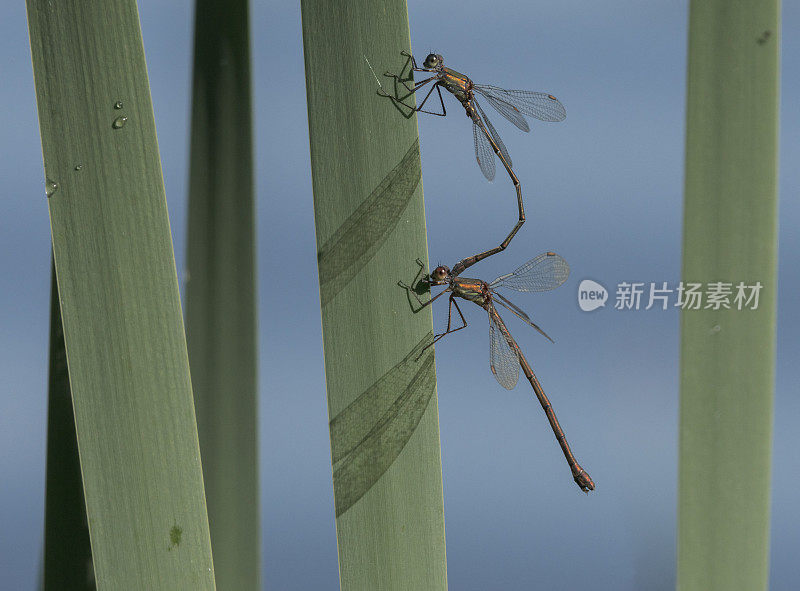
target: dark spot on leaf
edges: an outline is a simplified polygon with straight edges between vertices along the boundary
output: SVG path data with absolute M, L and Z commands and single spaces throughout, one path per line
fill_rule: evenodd
M 182 529 L 176 524 L 171 528 L 169 533 L 170 541 L 170 545 L 168 551 L 180 545 L 182 536 Z

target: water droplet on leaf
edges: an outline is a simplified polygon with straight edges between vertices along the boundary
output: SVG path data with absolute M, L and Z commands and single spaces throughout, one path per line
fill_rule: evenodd
M 118 117 L 113 121 L 112 126 L 115 129 L 120 129 L 124 127 L 128 119 L 127 116 L 121 116 L 119 117 Z
M 57 191 L 59 186 L 56 182 L 46 178 L 46 196 L 49 198 Z
M 124 108 L 122 107 L 124 106 L 122 101 L 117 101 L 114 105 L 114 109 L 118 109 L 117 110 Z

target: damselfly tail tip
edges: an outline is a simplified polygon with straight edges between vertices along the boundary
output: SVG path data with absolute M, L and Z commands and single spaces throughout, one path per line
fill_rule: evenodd
M 589 490 L 595 490 L 595 485 L 593 481 L 589 475 L 582 468 L 577 474 L 573 474 L 574 479 L 582 491 L 588 495 Z

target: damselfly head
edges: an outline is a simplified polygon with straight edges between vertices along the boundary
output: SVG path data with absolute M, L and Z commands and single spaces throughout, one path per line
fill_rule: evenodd
M 424 67 L 428 69 L 437 69 L 443 65 L 443 59 L 442 55 L 432 53 L 428 55 L 423 63 Z
M 446 266 L 440 265 L 434 269 L 430 276 L 430 282 L 435 285 L 443 284 L 447 282 L 450 276 L 450 269 Z

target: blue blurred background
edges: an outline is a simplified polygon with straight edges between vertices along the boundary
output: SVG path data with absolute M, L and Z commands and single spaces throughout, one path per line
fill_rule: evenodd
M 470 269 L 470 275 L 491 279 L 545 250 L 556 250 L 572 264 L 569 283 L 555 292 L 514 298 L 557 342 L 553 346 L 513 318 L 507 319 L 555 406 L 575 453 L 597 482 L 597 490 L 586 498 L 574 485 L 537 402 L 524 383 L 510 394 L 497 385 L 489 371 L 486 317 L 477 307 L 464 308 L 470 326 L 437 346 L 437 361 L 449 579 L 452 590 L 541 589 L 665 590 L 674 588 L 678 404 L 678 314 L 676 310 L 619 311 L 610 306 L 587 314 L 576 306 L 579 280 L 593 278 L 613 291 L 619 281 L 678 282 L 680 266 L 688 2 L 576 1 L 553 3 L 409 0 L 412 46 L 419 56 L 435 48 L 450 66 L 485 84 L 552 92 L 564 102 L 569 117 L 561 124 L 534 123 L 526 135 L 494 116 L 523 183 L 529 220 L 506 253 Z M 287 590 L 339 588 L 316 265 L 299 2 L 257 3 L 252 6 L 258 209 L 263 576 L 266 588 Z M 0 187 L 0 383 L 0 585 L 5 589 L 34 589 L 42 548 L 50 255 L 49 231 L 24 2 L 7 3 L 0 26 L 0 54 L 5 57 L 0 88 Z M 798 135 L 799 38 L 788 34 L 783 43 L 780 193 L 780 266 L 771 549 L 771 589 L 794 589 L 799 576 L 800 509 L 795 501 L 800 481 L 797 384 L 800 380 L 797 297 L 800 265 Z M 499 241 L 516 217 L 514 196 L 505 177 L 488 185 L 474 162 L 470 126 L 452 97 L 445 96 L 451 117 L 419 117 L 431 261 L 449 264 Z M 193 3 L 139 1 L 179 275 L 184 270 Z M 799 30 L 800 5 L 784 4 L 783 30 Z M 434 309 L 436 327 L 445 324 L 445 304 Z

